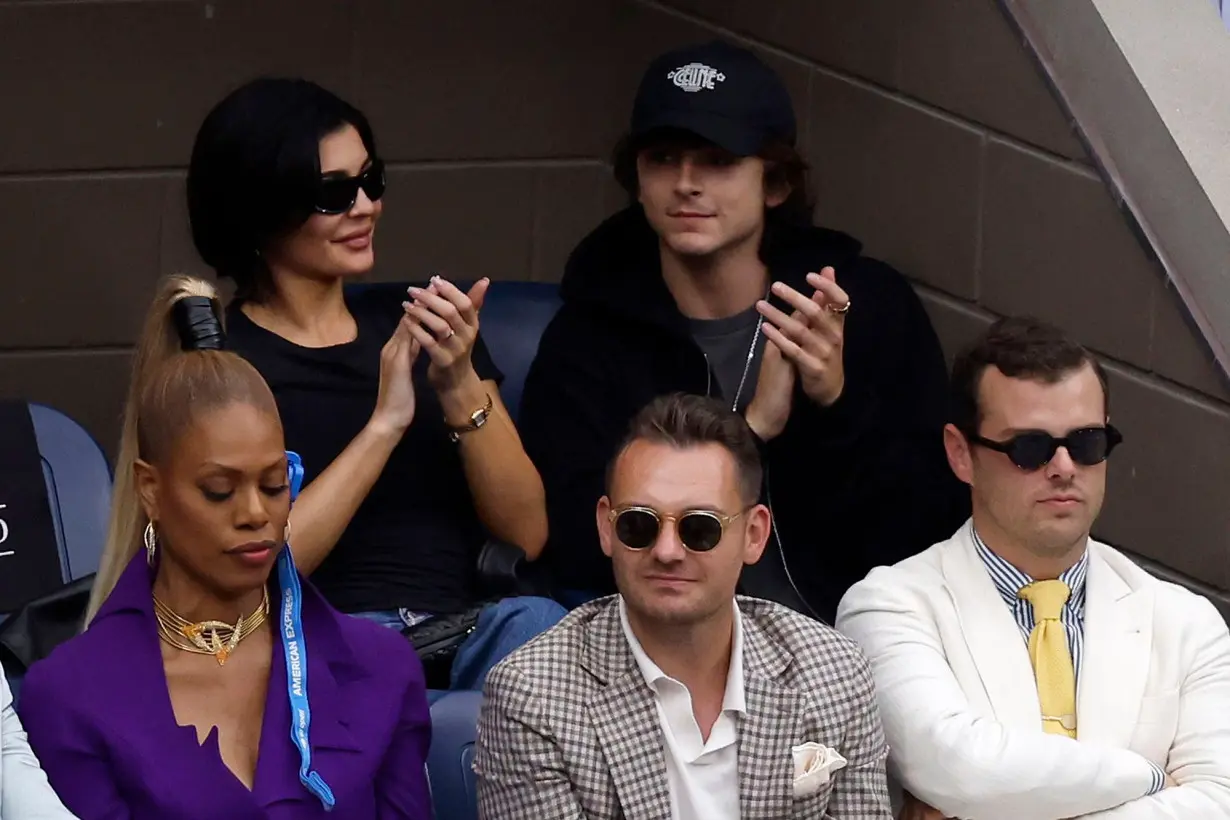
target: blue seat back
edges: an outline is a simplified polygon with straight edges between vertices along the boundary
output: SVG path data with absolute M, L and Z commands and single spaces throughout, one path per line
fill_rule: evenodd
M 436 820 L 477 820 L 478 814 L 475 776 L 472 769 L 477 738 L 477 725 L 482 698 L 481 691 L 449 691 L 431 702 L 432 738 L 428 759 L 428 771 Z
M 63 579 L 67 583 L 97 571 L 106 536 L 113 478 L 107 459 L 97 441 L 81 426 L 70 417 L 52 407 L 30 402 L 29 409 L 41 458 L 60 557 Z
M 501 389 L 501 395 L 514 422 L 518 419 L 521 399 L 526 376 L 537 351 L 542 333 L 561 305 L 557 285 L 551 283 L 506 281 L 491 283 L 480 317 L 481 333 L 493 359 L 505 376 Z

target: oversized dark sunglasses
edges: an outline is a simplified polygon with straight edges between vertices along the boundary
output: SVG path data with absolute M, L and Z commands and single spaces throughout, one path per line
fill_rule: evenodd
M 726 515 L 712 511 L 704 510 L 687 511 L 677 516 L 664 515 L 649 507 L 625 507 L 611 510 L 608 517 L 614 524 L 615 535 L 626 548 L 640 550 L 652 547 L 658 540 L 664 522 L 673 522 L 680 542 L 689 550 L 696 552 L 706 552 L 715 548 L 722 540 L 725 528 L 744 513 Z
M 357 200 L 358 191 L 362 189 L 370 201 L 375 202 L 381 199 L 386 187 L 384 162 L 375 159 L 368 168 L 357 177 L 324 177 L 320 179 L 316 191 L 314 207 L 317 212 L 330 215 L 346 213 L 352 208 Z
M 1065 437 L 1056 437 L 1044 432 L 1029 432 L 1018 434 L 1005 441 L 993 441 L 974 434 L 966 436 L 973 443 L 1006 454 L 1013 464 L 1024 470 L 1033 471 L 1045 466 L 1054 456 L 1060 446 L 1064 446 L 1075 463 L 1086 466 L 1093 466 L 1105 460 L 1117 445 L 1124 441 L 1121 433 L 1111 424 L 1103 426 L 1087 427 L 1071 431 Z

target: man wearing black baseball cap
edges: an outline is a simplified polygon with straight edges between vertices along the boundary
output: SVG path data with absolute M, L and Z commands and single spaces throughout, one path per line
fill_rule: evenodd
M 551 531 L 543 563 L 566 605 L 615 590 L 610 566 L 599 546 L 593 508 L 603 491 L 604 470 L 630 419 L 654 397 L 678 390 L 722 397 L 744 416 L 762 444 L 766 470 L 764 500 L 772 510 L 776 528 L 763 560 L 743 573 L 743 592 L 776 600 L 831 623 L 842 594 L 876 565 L 893 563 L 947 536 L 968 516 L 968 496 L 948 469 L 942 444 L 947 382 L 943 354 L 920 302 L 903 276 L 883 262 L 860 255 L 861 244 L 849 235 L 813 226 L 805 163 L 796 148 L 797 126 L 791 99 L 779 77 L 752 52 L 722 41 L 669 51 L 652 62 L 639 85 L 629 131 L 614 153 L 614 174 L 632 202 L 583 239 L 569 259 L 561 284 L 562 307 L 544 335 L 526 384 L 520 419 L 523 439 L 545 482 Z

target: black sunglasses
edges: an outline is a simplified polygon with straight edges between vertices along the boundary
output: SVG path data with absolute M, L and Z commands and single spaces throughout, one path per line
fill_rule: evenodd
M 1034 471 L 1046 465 L 1054 456 L 1060 446 L 1064 446 L 1075 463 L 1086 466 L 1092 466 L 1105 461 L 1115 447 L 1123 441 L 1121 433 L 1111 425 L 1089 427 L 1073 430 L 1063 437 L 1056 437 L 1044 432 L 1027 432 L 1016 435 L 1006 441 L 998 442 L 973 434 L 966 434 L 970 442 L 1007 455 L 1011 462 L 1023 470 Z
M 386 185 L 384 163 L 377 159 L 357 177 L 325 177 L 320 179 L 316 190 L 314 208 L 319 213 L 333 215 L 346 213 L 352 208 L 357 200 L 358 191 L 362 189 L 370 201 L 375 202 L 381 199 L 385 191 Z
M 646 507 L 625 507 L 609 511 L 608 519 L 614 523 L 615 535 L 624 546 L 633 550 L 642 550 L 653 546 L 659 538 L 663 521 L 675 523 L 677 536 L 684 547 L 693 552 L 706 552 L 712 550 L 721 542 L 726 526 L 744 514 L 727 515 L 707 510 L 688 511 L 678 516 L 668 516 Z

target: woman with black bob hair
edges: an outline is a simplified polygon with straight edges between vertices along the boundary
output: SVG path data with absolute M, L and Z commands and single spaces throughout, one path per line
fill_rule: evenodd
M 449 620 L 470 631 L 451 666 L 452 688 L 479 688 L 490 665 L 561 618 L 565 611 L 551 600 L 523 596 L 488 602 L 477 586 L 477 555 L 489 538 L 517 545 L 533 560 L 546 542 L 544 487 L 499 396 L 500 375 L 479 335 L 479 313 L 490 281 L 484 277 L 466 291 L 437 275 L 424 287 L 346 286 L 347 281 L 368 273 L 374 265 L 374 234 L 382 209 L 387 175 L 366 116 L 330 92 L 307 80 L 266 78 L 250 82 L 223 99 L 203 120 L 193 150 L 186 189 L 194 241 L 203 260 L 237 287 L 227 313 L 230 346 L 255 365 L 275 393 L 289 447 L 303 455 L 306 485 L 292 515 L 297 562 L 335 607 L 401 629 Z

